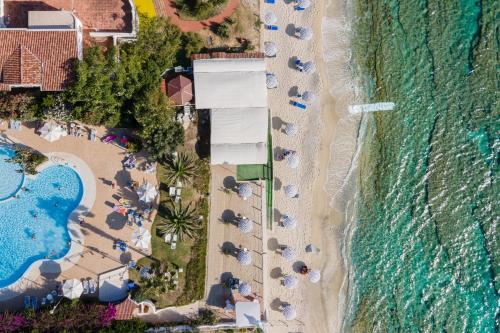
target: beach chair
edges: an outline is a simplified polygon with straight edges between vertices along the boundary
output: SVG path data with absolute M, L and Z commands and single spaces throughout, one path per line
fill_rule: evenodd
M 24 307 L 25 309 L 29 309 L 31 305 L 31 300 L 30 296 L 24 296 Z
M 38 301 L 37 297 L 33 296 L 31 299 L 31 307 L 34 309 L 32 310 L 37 310 L 38 308 Z
M 83 280 L 82 282 L 83 288 L 83 293 L 81 294 L 87 295 L 85 294 L 89 294 L 89 284 L 88 280 Z
M 174 197 L 176 194 L 176 187 L 171 186 L 170 188 L 169 186 L 169 195 L 170 197 Z
M 179 235 L 175 234 L 174 233 L 171 245 L 171 249 L 174 250 L 176 249 L 177 242 L 178 238 L 178 236 Z
M 172 239 L 172 234 L 170 233 L 168 233 L 166 234 L 164 240 L 165 238 L 165 243 L 171 243 Z
M 276 31 L 279 29 L 278 26 L 274 25 L 267 25 L 265 26 L 267 30 Z
M 291 105 L 299 108 L 304 110 L 306 109 L 306 105 L 295 101 L 291 101 L 290 103 Z
M 180 198 L 182 190 L 181 188 L 177 188 L 176 191 L 176 196 L 179 196 Z
M 96 293 L 96 281 L 92 279 L 90 279 L 88 280 L 89 284 L 89 293 L 92 294 Z
M 299 6 L 296 6 L 294 9 L 297 11 L 302 11 L 306 9 Z
M 41 306 L 45 306 L 47 303 L 47 301 L 45 297 L 44 296 L 41 300 Z
M 109 135 L 105 137 L 104 137 L 102 141 L 107 144 L 111 142 L 116 139 L 116 136 L 114 135 Z
M 275 4 L 275 0 L 264 0 L 265 3 L 270 4 Z

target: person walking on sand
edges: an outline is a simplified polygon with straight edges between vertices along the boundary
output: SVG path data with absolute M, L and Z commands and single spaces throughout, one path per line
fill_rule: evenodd
M 115 182 L 112 182 L 111 185 L 112 189 L 114 190 L 116 186 Z

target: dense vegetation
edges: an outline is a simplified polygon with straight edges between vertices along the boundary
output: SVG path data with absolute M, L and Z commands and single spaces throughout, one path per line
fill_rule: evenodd
M 183 19 L 205 20 L 216 15 L 226 6 L 227 0 L 176 0 L 176 7 Z
M 34 150 L 34 149 L 22 146 L 15 146 L 14 149 L 16 154 L 6 161 L 19 164 L 22 168 L 21 172 L 25 172 L 26 174 L 33 175 L 37 174 L 37 167 L 46 161 L 47 161 L 47 157 L 38 151 Z

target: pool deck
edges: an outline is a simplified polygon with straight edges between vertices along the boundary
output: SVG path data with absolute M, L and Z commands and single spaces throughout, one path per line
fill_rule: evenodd
M 0 290 L 0 310 L 6 309 L 14 310 L 23 306 L 23 295 L 42 297 L 55 288 L 56 284 L 68 279 L 81 279 L 92 278 L 97 281 L 99 274 L 120 267 L 132 260 L 136 260 L 150 253 L 141 249 L 135 248 L 130 244 L 131 235 L 135 227 L 127 225 L 126 218 L 113 211 L 113 207 L 119 197 L 130 200 L 133 206 L 138 206 L 138 196 L 126 186 L 131 179 L 138 182 L 147 181 L 157 186 L 156 174 L 149 174 L 137 169 L 125 170 L 122 165 L 126 151 L 117 145 L 91 141 L 84 137 L 79 138 L 68 136 L 51 143 L 39 137 L 32 128 L 22 127 L 22 131 L 7 130 L 4 122 L 0 127 L 0 132 L 14 142 L 21 143 L 38 150 L 49 157 L 49 161 L 44 167 L 54 163 L 67 163 L 78 172 L 84 185 L 84 193 L 79 206 L 70 216 L 68 228 L 72 238 L 72 244 L 67 256 L 57 260 L 42 260 L 34 263 L 16 284 Z M 129 243 L 128 251 L 123 253 L 113 248 L 113 243 L 117 238 Z M 138 156 L 137 161 L 139 166 L 146 162 L 145 156 Z M 105 128 L 98 128 L 98 138 L 105 134 Z M 157 203 L 154 203 L 151 221 L 155 217 Z M 150 230 L 151 222 L 145 222 L 144 227 Z M 79 216 L 84 216 L 84 222 L 80 227 Z M 116 184 L 115 189 L 111 185 L 112 181 Z

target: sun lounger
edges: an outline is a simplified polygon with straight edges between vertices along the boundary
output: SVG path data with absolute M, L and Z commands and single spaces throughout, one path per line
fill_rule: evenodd
M 176 202 L 174 203 L 178 203 L 180 200 L 180 196 L 176 196 L 174 201 Z
M 34 310 L 38 309 L 38 301 L 37 297 L 33 296 L 31 299 L 31 306 Z
M 170 243 L 172 240 L 172 234 L 170 233 L 168 233 L 166 234 L 164 240 L 165 238 L 165 243 Z
M 110 135 L 106 136 L 104 139 L 103 137 L 103 142 L 106 143 L 106 144 L 111 142 L 116 139 L 116 136 L 114 135 Z
M 176 188 L 172 186 L 170 187 L 169 188 L 169 193 L 170 197 L 174 197 L 176 194 Z
M 46 299 L 44 296 L 41 300 L 41 306 L 45 306 L 47 303 Z
M 265 26 L 267 30 L 275 31 L 279 29 L 278 26 L 274 25 L 267 25 Z
M 89 293 L 92 294 L 96 293 L 96 281 L 95 281 L 92 279 L 87 280 L 89 281 Z
M 298 6 L 297 5 L 294 9 L 297 11 L 301 11 L 305 10 L 305 8 Z
M 171 245 L 171 249 L 174 250 L 176 249 L 177 242 L 178 238 L 178 236 L 179 235 L 175 234 L 174 233 Z
M 89 294 L 89 284 L 88 280 L 84 280 L 82 281 L 83 287 L 83 293 L 81 294 L 87 295 L 85 294 Z
M 264 0 L 265 3 L 270 4 L 275 4 L 275 0 Z
M 30 296 L 24 296 L 24 305 L 25 309 L 26 309 L 30 308 L 31 304 L 31 300 Z
M 294 106 L 304 110 L 306 109 L 306 105 L 295 101 L 291 101 L 290 104 Z
M 181 192 L 182 189 L 181 188 L 177 188 L 176 191 L 176 196 L 179 196 L 180 198 L 181 195 L 182 190 Z

